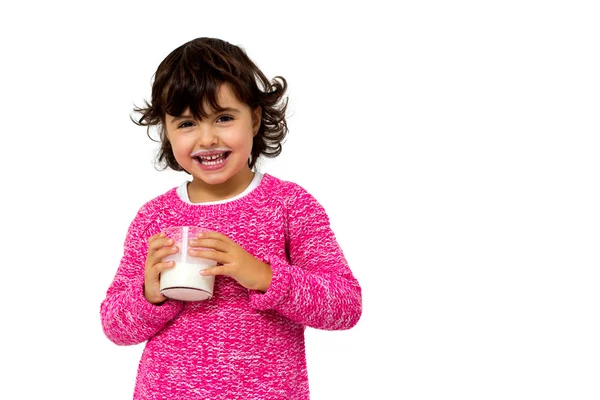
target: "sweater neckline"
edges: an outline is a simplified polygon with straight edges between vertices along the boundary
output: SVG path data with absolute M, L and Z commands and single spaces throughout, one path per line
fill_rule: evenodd
M 259 185 L 263 177 L 263 173 L 258 171 L 254 171 L 254 175 L 251 181 L 247 187 L 240 193 L 230 198 L 225 199 L 221 200 L 198 203 L 192 203 L 189 198 L 188 190 L 188 186 L 191 182 L 187 180 L 179 186 L 176 190 L 179 197 L 181 199 L 186 203 L 191 204 L 203 204 L 205 205 L 222 203 L 229 202 L 247 195 Z
M 182 215 L 201 215 L 226 213 L 237 210 L 242 207 L 255 203 L 265 194 L 275 178 L 267 173 L 263 173 L 261 181 L 255 188 L 245 195 L 236 199 L 229 201 L 215 204 L 195 203 L 188 203 L 181 199 L 177 193 L 177 187 L 174 187 L 165 194 L 165 199 L 168 206 Z

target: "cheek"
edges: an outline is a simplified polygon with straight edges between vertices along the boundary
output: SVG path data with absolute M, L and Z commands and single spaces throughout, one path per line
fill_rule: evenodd
M 191 144 L 192 146 L 194 141 L 192 136 L 188 135 L 173 135 L 170 140 L 171 146 L 175 149 L 179 149 L 187 147 Z
M 225 139 L 224 137 L 224 142 L 229 146 L 237 148 L 239 150 L 249 150 L 252 148 L 253 140 L 253 135 L 244 130 L 245 131 L 241 131 L 233 132 Z
M 188 143 L 180 138 L 176 138 L 178 139 L 170 140 L 172 151 L 176 159 L 180 161 L 189 155 L 192 144 Z
M 254 131 L 253 129 L 249 129 L 243 137 L 243 140 L 246 145 L 251 148 L 254 140 Z
M 244 150 L 244 152 L 251 153 L 253 146 L 253 137 L 249 137 L 251 138 L 246 138 L 242 141 L 240 141 L 240 148 Z

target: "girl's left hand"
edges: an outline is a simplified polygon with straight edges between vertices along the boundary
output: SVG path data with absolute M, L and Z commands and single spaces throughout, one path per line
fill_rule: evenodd
M 235 242 L 228 237 L 220 233 L 206 231 L 198 234 L 198 238 L 190 241 L 190 247 L 204 247 L 211 250 L 203 250 L 191 248 L 188 251 L 189 255 L 208 259 L 216 261 L 218 265 L 201 271 L 202 276 L 219 275 L 224 275 L 232 277 L 241 285 L 248 289 L 266 292 L 270 285 L 272 277 L 272 271 L 270 265 L 258 260 Z

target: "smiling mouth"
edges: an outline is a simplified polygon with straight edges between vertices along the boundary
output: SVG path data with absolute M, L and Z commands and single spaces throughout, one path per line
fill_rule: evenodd
M 228 151 L 217 154 L 215 154 L 208 156 L 198 156 L 194 157 L 200 164 L 205 165 L 217 165 L 221 164 L 228 158 L 231 153 L 231 151 Z

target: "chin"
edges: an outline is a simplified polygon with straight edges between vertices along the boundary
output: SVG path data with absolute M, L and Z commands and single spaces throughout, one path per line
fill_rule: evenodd
M 245 166 L 247 166 L 247 162 L 245 159 L 243 163 L 234 162 L 227 165 L 222 170 L 212 171 L 203 171 L 199 165 L 195 164 L 193 177 L 209 185 L 216 185 L 223 184 L 233 179 L 238 175 L 243 172 Z
M 203 175 L 205 176 L 194 176 L 194 178 L 198 179 L 207 184 L 212 185 L 217 185 L 222 184 L 228 181 L 233 176 L 226 175 L 228 176 L 209 176 Z

